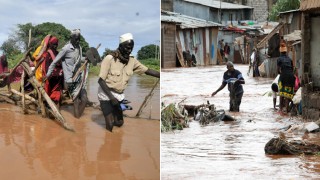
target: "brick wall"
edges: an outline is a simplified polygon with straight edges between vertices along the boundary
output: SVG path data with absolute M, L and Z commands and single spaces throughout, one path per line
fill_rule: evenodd
M 247 0 L 247 4 L 246 5 L 254 8 L 253 15 L 253 20 L 259 21 L 262 22 L 267 20 L 268 16 L 268 1 L 266 0 Z
M 176 30 L 176 26 L 175 24 L 162 22 L 162 34 L 161 51 L 163 51 L 161 55 L 161 63 L 162 61 L 161 67 L 163 68 L 176 67 L 176 47 L 175 38 Z

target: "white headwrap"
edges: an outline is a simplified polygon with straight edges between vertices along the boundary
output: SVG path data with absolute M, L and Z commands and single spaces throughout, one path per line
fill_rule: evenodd
M 73 29 L 75 30 L 71 30 L 71 35 L 80 35 L 81 32 L 80 29 Z
M 120 36 L 120 38 L 119 45 L 121 43 L 129 40 L 133 40 L 133 37 L 131 33 L 127 33 Z

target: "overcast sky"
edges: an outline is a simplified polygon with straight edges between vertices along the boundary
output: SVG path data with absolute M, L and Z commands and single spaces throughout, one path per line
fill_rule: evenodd
M 101 56 L 105 48 L 114 49 L 118 47 L 120 35 L 129 32 L 133 34 L 135 45 L 132 55 L 136 55 L 137 51 L 142 47 L 151 44 L 155 44 L 159 45 L 160 35 L 160 0 L 73 0 L 0 0 L 0 44 L 7 40 L 10 33 L 17 28 L 17 24 L 25 24 L 30 22 L 34 25 L 40 24 L 46 22 L 52 22 L 61 24 L 70 30 L 77 28 L 81 28 L 81 33 L 90 46 L 94 47 L 101 43 L 99 51 Z

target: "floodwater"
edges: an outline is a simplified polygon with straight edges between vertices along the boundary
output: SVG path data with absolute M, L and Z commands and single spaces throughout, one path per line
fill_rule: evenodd
M 278 137 L 280 129 L 289 125 L 304 121 L 298 117 L 282 116 L 272 109 L 273 105 L 272 96 L 267 95 L 270 90 L 273 79 L 247 76 L 248 66 L 235 64 L 235 68 L 242 72 L 246 82 L 243 86 L 245 91 L 240 108 L 240 112 L 228 112 L 229 106 L 229 93 L 226 87 L 212 98 L 211 93 L 220 87 L 222 80 L 223 72 L 227 71 L 225 65 L 209 67 L 201 67 L 170 69 L 161 70 L 161 101 L 167 105 L 170 103 L 178 103 L 190 105 L 198 105 L 209 102 L 216 105 L 216 109 L 225 109 L 226 113 L 234 117 L 237 121 L 212 123 L 207 126 L 201 127 L 197 121 L 190 122 L 190 127 L 179 131 L 161 133 L 161 179 L 320 179 L 320 156 L 302 156 L 266 155 L 264 151 L 265 144 L 273 137 Z M 288 140 L 302 140 L 320 145 L 320 135 L 311 133 L 307 134 L 300 132 L 294 132 L 286 135 Z
M 79 119 L 75 119 L 72 114 L 73 106 L 66 106 L 62 107 L 62 114 L 70 125 L 75 128 L 75 132 L 71 132 L 64 129 L 54 121 L 45 118 L 41 118 L 41 115 L 23 115 L 20 107 L 2 103 L 0 103 L 0 179 L 22 179 L 26 180 L 30 179 L 34 180 L 53 179 L 78 180 L 85 179 L 96 179 L 100 180 L 111 179 L 160 179 L 160 125 L 159 121 L 160 107 L 160 101 L 159 84 L 155 89 L 151 101 L 143 112 L 140 118 L 134 118 L 145 97 L 151 90 L 157 79 L 149 76 L 133 76 L 126 91 L 127 99 L 132 101 L 133 111 L 125 111 L 126 116 L 124 125 L 121 128 L 115 127 L 112 133 L 105 129 L 105 122 L 101 111 L 90 107 L 86 108 L 83 116 Z M 97 87 L 98 89 L 97 77 L 91 77 L 89 80 L 88 96 L 90 101 L 97 102 Z

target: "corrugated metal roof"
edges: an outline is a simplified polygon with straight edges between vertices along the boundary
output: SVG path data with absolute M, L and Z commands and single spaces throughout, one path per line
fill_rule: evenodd
M 161 13 L 161 21 L 166 22 L 172 22 L 177 23 L 179 24 L 181 29 L 193 28 L 206 27 L 219 27 L 224 25 L 210 21 L 207 21 L 202 19 L 196 18 L 189 16 L 183 15 L 179 13 L 176 13 L 162 10 Z
M 301 10 L 297 9 L 296 10 L 292 10 L 281 12 L 280 11 L 279 15 L 284 14 L 296 12 L 299 12 Z
M 284 40 L 289 41 L 297 41 L 301 40 L 301 30 L 295 30 L 294 32 L 286 35 L 284 35 Z
M 185 0 L 183 1 L 194 3 L 203 5 L 215 8 L 220 9 L 220 6 L 221 8 L 222 9 L 253 9 L 253 7 L 241 5 L 237 4 L 229 3 L 213 0 Z M 221 6 L 220 5 L 221 2 Z
M 301 0 L 300 5 L 300 10 L 302 11 L 315 10 L 319 10 L 320 8 L 320 1 L 318 0 Z

